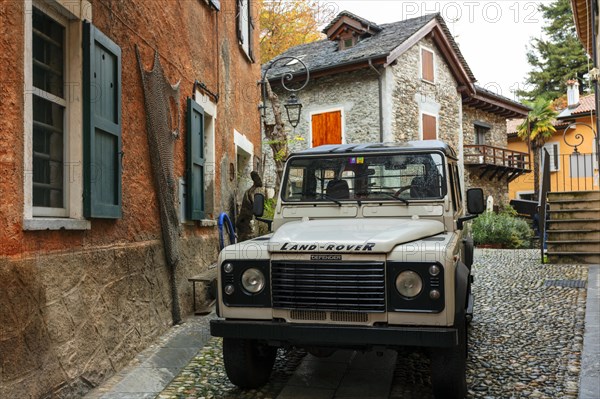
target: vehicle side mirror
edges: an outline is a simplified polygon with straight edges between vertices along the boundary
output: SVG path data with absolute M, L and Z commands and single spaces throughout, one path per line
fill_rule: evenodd
M 483 190 L 480 188 L 472 188 L 467 191 L 467 209 L 469 214 L 476 215 L 482 214 L 485 210 L 485 204 Z
M 253 205 L 253 213 L 255 217 L 259 217 L 263 216 L 264 212 L 264 203 L 265 199 L 263 194 L 261 193 L 256 193 L 254 194 Z

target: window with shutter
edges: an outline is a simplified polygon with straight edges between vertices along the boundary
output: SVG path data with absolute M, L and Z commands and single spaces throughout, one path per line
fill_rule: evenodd
M 121 160 L 122 156 L 121 123 L 121 48 L 90 23 L 84 21 L 83 32 L 83 79 L 84 83 L 83 92 L 84 104 L 83 109 L 84 133 L 84 216 L 91 218 L 120 218 L 122 213 L 121 208 Z
M 425 48 L 421 48 L 421 76 L 423 80 L 433 83 L 435 81 L 434 70 L 434 54 L 432 51 Z
M 243 50 L 250 60 L 252 62 L 254 62 L 253 42 L 254 24 L 252 16 L 252 6 L 250 0 L 236 0 L 237 30 L 239 43 Z
M 24 1 L 23 27 L 24 41 L 27 45 L 22 46 L 24 66 L 23 71 L 24 102 L 23 109 L 23 139 L 24 143 L 23 162 L 23 230 L 88 230 L 92 224 L 83 216 L 83 183 L 81 177 L 83 173 L 82 134 L 83 105 L 82 94 L 82 67 L 83 49 L 79 41 L 82 35 L 82 10 L 71 10 L 56 2 L 50 3 L 40 0 Z
M 204 207 L 205 203 L 204 198 L 204 167 L 205 163 L 204 154 L 204 111 L 202 107 L 192 99 L 188 97 L 187 102 L 187 138 L 186 142 L 187 150 L 187 166 L 186 175 L 187 181 L 186 216 L 188 220 L 200 220 L 204 219 Z
M 429 115 L 422 112 L 422 140 L 437 140 L 437 120 L 436 116 Z

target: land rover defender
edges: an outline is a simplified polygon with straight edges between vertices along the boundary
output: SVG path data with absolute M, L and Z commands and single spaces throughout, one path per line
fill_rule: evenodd
M 226 371 L 231 382 L 242 388 L 255 388 L 268 382 L 278 347 L 301 347 L 316 355 L 330 354 L 336 349 L 376 350 L 413 346 L 429 348 L 433 388 L 436 398 L 464 398 L 466 394 L 467 323 L 472 313 L 472 283 L 473 243 L 463 232 L 463 223 L 484 211 L 482 189 L 468 189 L 464 202 L 458 159 L 453 149 L 440 141 L 419 141 L 400 144 L 368 144 L 326 145 L 293 154 L 288 158 L 272 224 L 273 233 L 227 247 L 221 252 L 218 262 L 218 318 L 211 321 L 211 334 L 223 338 L 223 354 Z M 260 194 L 255 197 L 255 214 L 261 217 L 264 198 Z

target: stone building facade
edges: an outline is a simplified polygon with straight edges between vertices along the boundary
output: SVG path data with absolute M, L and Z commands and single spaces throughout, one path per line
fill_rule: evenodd
M 343 10 L 323 31 L 328 37 L 321 41 L 292 48 L 265 66 L 270 68 L 268 78 L 282 102 L 290 95 L 277 80 L 288 73 L 295 77 L 296 83 L 302 82 L 306 74 L 303 63 L 310 72 L 309 84 L 297 94 L 303 106 L 300 124 L 290 135 L 295 136 L 290 142 L 290 151 L 304 149 L 317 144 L 314 139 L 316 125 L 325 130 L 339 128 L 336 124 L 320 127 L 323 121 L 315 120 L 315 116 L 342 112 L 332 116 L 340 119 L 341 135 L 327 135 L 326 143 L 399 142 L 411 140 L 436 139 L 447 143 L 455 149 L 460 158 L 461 172 L 465 175 L 466 188 L 481 187 L 499 203 L 507 202 L 508 179 L 491 179 L 481 171 L 504 165 L 479 164 L 475 158 L 467 157 L 473 150 L 467 146 L 478 144 L 475 124 L 487 128 L 485 145 L 506 148 L 506 119 L 525 116 L 528 108 L 476 86 L 476 80 L 441 16 L 434 14 L 383 25 L 379 25 Z M 265 145 L 263 157 L 268 160 L 273 156 Z M 294 61 L 285 64 L 292 57 L 299 58 L 302 63 Z M 275 178 L 267 178 L 267 184 L 274 182 Z
M 171 124 L 180 134 L 174 142 L 173 164 L 175 197 L 183 202 L 172 204 L 178 215 L 179 258 L 175 278 L 181 315 L 190 315 L 194 300 L 188 278 L 205 270 L 218 256 L 217 216 L 223 211 L 232 214 L 240 176 L 255 167 L 261 150 L 257 81 L 261 70 L 248 43 L 258 43 L 258 29 L 240 23 L 235 2 L 208 0 L 176 2 L 144 1 L 28 0 L 0 2 L 0 98 L 4 106 L 0 145 L 0 398 L 80 397 L 126 365 L 137 354 L 173 324 L 170 270 L 166 262 L 148 139 L 145 100 L 136 48 L 145 72 L 153 68 L 156 52 L 167 82 L 179 85 L 179 101 L 170 101 Z M 89 154 L 86 139 L 90 108 L 98 114 L 115 116 L 116 134 L 110 138 L 95 136 L 96 149 Z M 106 198 L 106 189 L 90 200 L 87 188 L 99 181 L 108 186 L 113 215 L 85 216 L 98 210 L 94 202 Z M 199 154 L 204 169 L 193 183 L 199 193 L 184 193 L 190 172 L 187 153 Z M 85 70 L 92 65 L 105 73 L 97 79 L 112 79 L 105 90 L 91 94 Z M 189 217 L 185 204 L 202 198 L 202 216 Z M 192 148 L 186 142 L 192 130 L 204 139 L 203 147 Z M 195 115 L 205 122 L 196 130 L 187 128 L 187 115 Z M 93 156 L 113 156 L 111 166 L 87 161 Z M 100 170 L 117 177 L 106 181 L 92 171 Z M 248 17 L 256 21 L 256 11 L 245 4 Z M 86 64 L 87 51 L 97 56 Z M 96 52 L 85 39 L 93 37 Z M 104 62 L 115 62 L 103 70 Z

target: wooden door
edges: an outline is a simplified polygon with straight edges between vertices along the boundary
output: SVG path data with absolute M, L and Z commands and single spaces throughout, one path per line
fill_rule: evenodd
M 315 147 L 326 144 L 342 144 L 342 128 L 341 111 L 334 111 L 325 113 L 317 114 L 312 115 L 311 124 L 312 122 L 312 147 Z

